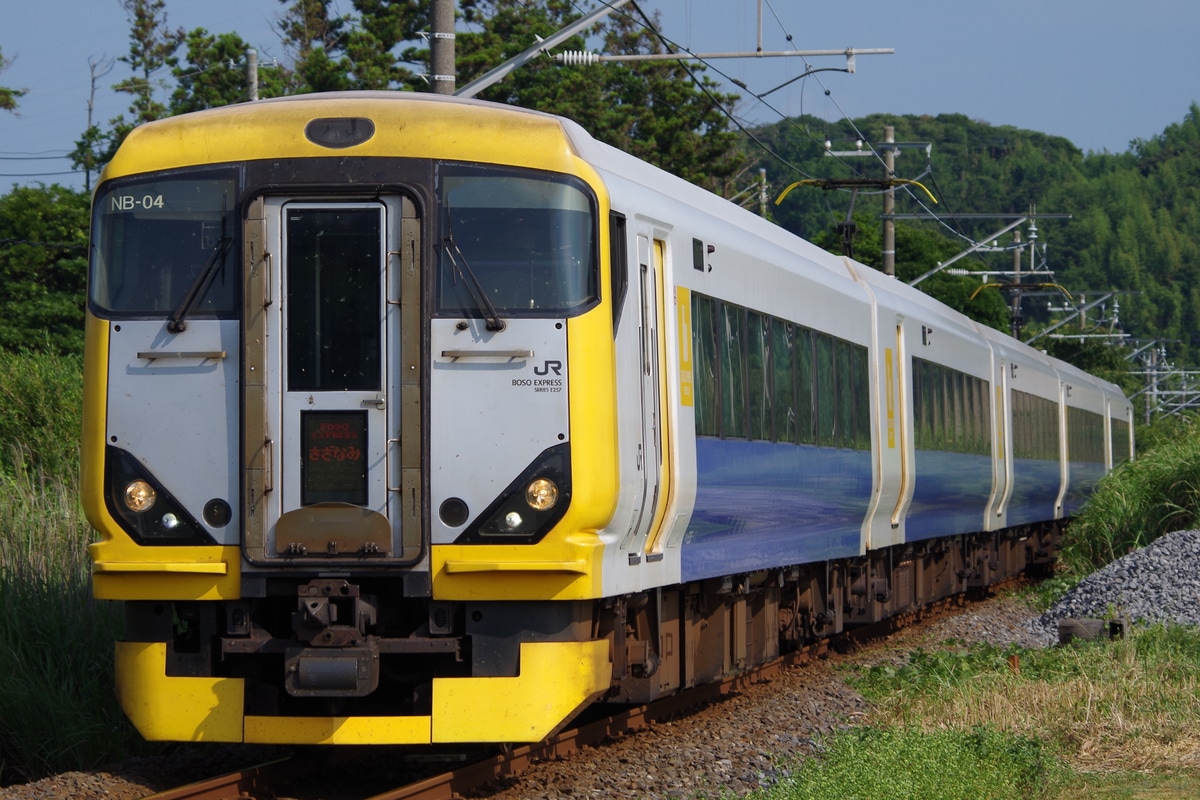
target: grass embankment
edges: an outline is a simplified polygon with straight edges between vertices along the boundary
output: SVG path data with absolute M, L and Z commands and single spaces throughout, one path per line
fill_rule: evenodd
M 978 800 L 982 798 L 1132 798 L 1151 790 L 1156 797 L 1197 795 L 1159 793 L 1190 786 L 1194 793 L 1200 773 L 1200 630 L 1159 626 L 1137 630 L 1129 639 L 1042 650 L 978 647 L 913 653 L 907 666 L 861 669 L 848 678 L 872 704 L 868 725 L 833 736 L 823 755 L 797 765 L 791 781 L 759 796 L 773 800 L 865 799 Z
M 92 600 L 86 546 L 92 534 L 81 510 L 78 488 L 80 415 L 82 376 L 79 358 L 0 354 L 0 610 L 0 759 L 0 785 L 63 771 L 98 765 L 133 752 L 139 740 L 121 716 L 113 691 L 112 651 L 121 629 L 119 606 Z
M 1200 793 L 1200 630 L 1157 626 L 1135 629 L 1127 639 L 1045 650 L 999 649 L 982 646 L 913 653 L 904 668 L 876 667 L 850 677 L 874 706 L 867 725 L 833 736 L 821 756 L 794 766 L 793 778 L 758 797 L 771 800 L 875 799 L 974 800 L 981 798 L 1054 798 L 1061 800 L 1136 798 L 1194 798 Z M 1138 435 L 1143 454 L 1106 477 L 1085 511 L 1068 530 L 1060 560 L 1060 574 L 1049 584 L 1058 590 L 1046 605 L 1085 575 L 1168 532 L 1196 527 L 1200 508 L 1200 436 L 1191 420 L 1174 418 Z

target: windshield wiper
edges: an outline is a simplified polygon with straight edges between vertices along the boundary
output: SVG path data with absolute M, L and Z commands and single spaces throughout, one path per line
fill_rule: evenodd
M 219 267 L 223 267 L 225 258 L 228 253 L 233 240 L 226 235 L 226 215 L 221 216 L 221 237 L 214 246 L 207 262 L 190 286 L 181 303 L 168 319 L 167 330 L 172 333 L 179 333 L 187 329 L 186 318 L 197 301 L 207 290 L 217 272 Z
M 470 266 L 465 255 L 455 242 L 451 228 L 450 212 L 447 208 L 447 234 L 443 239 L 443 247 L 454 269 L 454 274 L 461 278 L 477 308 L 483 314 L 488 331 L 498 332 L 506 329 L 506 323 L 499 316 L 496 309 L 488 297 L 486 291 Z

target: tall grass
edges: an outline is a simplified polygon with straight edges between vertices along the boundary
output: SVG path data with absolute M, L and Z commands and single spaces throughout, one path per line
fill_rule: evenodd
M 1040 650 L 1002 650 L 986 647 L 915 655 L 904 669 L 864 671 L 857 683 L 875 701 L 872 724 L 916 727 L 926 731 L 955 729 L 966 732 L 980 725 L 1016 737 L 1043 740 L 1076 771 L 1083 773 L 1123 770 L 1170 771 L 1200 767 L 1200 638 L 1197 629 L 1162 625 L 1133 631 L 1127 639 Z
M 965 732 L 949 730 L 927 730 L 911 727 L 870 727 L 847 730 L 833 738 L 820 756 L 801 762 L 787 781 L 769 790 L 752 795 L 753 800 L 1022 800 L 1054 797 L 1066 773 L 1043 743 L 1035 739 L 1010 735 L 983 727 Z
M 1070 525 L 1064 537 L 1060 561 L 1069 574 L 1081 577 L 1167 533 L 1196 527 L 1200 518 L 1200 432 L 1189 418 L 1171 418 L 1138 435 L 1140 452 L 1136 460 L 1122 465 L 1103 478 L 1082 512 Z
M 93 766 L 127 755 L 139 746 L 137 736 L 123 719 L 114 697 L 112 659 L 113 645 L 121 630 L 120 608 L 111 603 L 95 601 L 91 596 L 90 563 L 85 548 L 92 534 L 83 514 L 78 491 L 80 413 L 82 373 L 78 357 L 0 354 L 0 610 L 0 758 L 0 784 L 32 779 L 56 772 Z
M 82 359 L 77 356 L 54 356 L 37 353 L 12 354 L 0 351 L 0 475 L 14 476 L 31 470 L 43 476 L 72 481 L 78 473 L 82 394 Z
M 842 731 L 824 742 L 824 752 L 793 767 L 791 775 L 777 786 L 754 795 L 759 800 L 841 800 L 873 798 L 935 800 L 1092 796 L 1080 787 L 1117 787 L 1108 797 L 1151 796 L 1120 791 L 1122 785 L 1141 786 L 1143 774 L 1194 781 L 1200 761 L 1200 630 L 1160 626 L 1134 631 L 1128 639 L 1043 650 L 1002 649 L 986 646 L 912 653 L 906 666 L 857 667 L 849 679 L 873 705 L 865 727 Z

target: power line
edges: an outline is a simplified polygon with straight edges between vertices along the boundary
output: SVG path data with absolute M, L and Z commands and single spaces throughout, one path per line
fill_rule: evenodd
M 61 160 L 69 157 L 69 153 L 63 150 L 61 155 L 12 155 L 0 154 L 0 161 L 28 161 Z
M 0 177 L 5 178 L 34 177 L 45 177 L 69 175 L 74 175 L 79 173 L 75 170 L 69 170 L 67 171 L 31 173 L 0 173 Z

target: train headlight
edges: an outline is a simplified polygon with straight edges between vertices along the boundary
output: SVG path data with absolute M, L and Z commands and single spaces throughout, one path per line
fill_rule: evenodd
M 540 453 L 485 509 L 455 540 L 455 544 L 483 544 L 487 543 L 526 544 L 537 543 L 566 514 L 571 502 L 572 486 L 570 466 L 570 444 L 562 443 Z
M 529 483 L 525 491 L 525 501 L 534 511 L 547 511 L 551 509 L 557 504 L 559 494 L 557 485 L 551 480 L 547 478 L 537 478 Z
M 188 511 L 186 507 L 154 476 L 140 460 L 124 450 L 109 445 L 105 457 L 105 506 L 124 531 L 139 545 L 216 545 L 216 540 Z M 206 512 L 206 517 L 212 517 L 210 524 L 217 528 L 229 522 L 231 508 L 220 498 L 209 501 L 209 505 L 218 507 L 211 513 Z
M 124 489 L 124 504 L 131 511 L 138 513 L 147 511 L 153 507 L 157 499 L 157 492 L 147 481 L 139 479 L 131 482 Z

